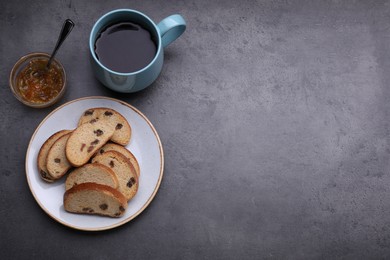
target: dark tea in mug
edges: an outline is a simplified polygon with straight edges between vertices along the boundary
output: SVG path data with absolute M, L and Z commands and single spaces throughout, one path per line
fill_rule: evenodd
M 140 25 L 129 21 L 123 21 L 117 23 L 111 24 L 103 28 L 96 39 L 94 49 L 97 59 L 106 67 L 114 71 L 122 73 L 129 73 L 141 70 L 147 66 L 155 57 L 157 50 L 157 44 L 153 41 L 151 33 Z

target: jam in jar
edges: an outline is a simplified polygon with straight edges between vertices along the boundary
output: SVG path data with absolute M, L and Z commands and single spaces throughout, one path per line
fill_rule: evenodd
M 17 89 L 23 99 L 29 102 L 36 103 L 45 103 L 56 97 L 60 92 L 63 87 L 64 81 L 62 69 L 55 62 L 51 63 L 50 68 L 46 69 L 48 59 L 40 58 L 31 59 L 22 70 L 18 73 L 16 80 Z

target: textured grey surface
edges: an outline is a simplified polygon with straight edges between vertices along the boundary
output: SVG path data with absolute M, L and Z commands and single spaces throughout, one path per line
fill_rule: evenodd
M 58 256 L 69 259 L 246 259 L 390 259 L 390 146 L 389 142 L 390 60 L 390 1 L 382 1 L 100 1 L 38 1 L 2 1 L 0 9 L 0 88 L 1 169 L 0 182 L 0 259 L 43 259 Z M 113 230 L 95 233 L 79 232 L 63 226 L 46 215 L 32 197 L 26 181 L 24 163 L 27 146 L 33 132 L 42 119 L 58 105 L 77 98 L 92 95 L 103 95 L 127 101 L 147 115 L 158 131 L 165 150 L 165 171 L 160 189 L 151 205 L 138 217 L 129 223 Z M 157 22 L 170 14 L 181 13 L 189 24 L 183 36 L 166 49 L 165 63 L 161 76 L 149 89 L 135 94 L 117 94 L 101 86 L 91 73 L 88 58 L 88 35 L 93 24 L 104 12 L 123 7 L 137 9 L 144 12 Z M 69 77 L 68 91 L 59 104 L 43 110 L 34 110 L 21 105 L 12 95 L 8 87 L 8 74 L 14 62 L 27 52 L 52 50 L 62 23 L 65 18 L 74 19 L 76 26 L 57 56 L 65 66 Z

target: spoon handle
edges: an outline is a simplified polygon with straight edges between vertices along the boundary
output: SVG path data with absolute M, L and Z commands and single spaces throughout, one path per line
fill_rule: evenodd
M 48 68 L 50 67 L 51 63 L 59 48 L 62 44 L 73 28 L 74 27 L 74 23 L 72 20 L 68 19 L 66 19 L 64 23 L 60 34 L 55 47 L 49 60 L 46 66 Z

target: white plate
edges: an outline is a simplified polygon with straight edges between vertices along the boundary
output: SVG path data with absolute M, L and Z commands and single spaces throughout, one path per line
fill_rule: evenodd
M 26 158 L 26 168 L 27 180 L 31 191 L 38 204 L 50 217 L 63 224 L 72 228 L 82 230 L 93 231 L 110 229 L 125 224 L 137 216 L 147 207 L 154 197 L 160 185 L 163 174 L 164 159 L 162 145 L 156 130 L 150 122 L 140 111 L 128 104 L 119 100 L 103 97 L 89 97 L 75 100 L 67 103 L 54 110 L 42 121 L 33 134 L 28 147 Z M 63 207 L 63 195 L 65 191 L 64 183 L 65 177 L 54 183 L 47 183 L 40 178 L 37 167 L 37 158 L 40 148 L 47 138 L 57 131 L 64 129 L 72 129 L 76 128 L 78 120 L 82 113 L 86 110 L 94 107 L 106 107 L 114 109 L 123 115 L 128 121 L 132 128 L 132 135 L 130 143 L 126 147 L 132 152 L 139 162 L 141 174 L 140 173 L 139 189 L 136 195 L 129 203 L 128 208 L 124 216 L 120 218 L 113 218 L 91 215 L 72 214 L 65 211 Z

